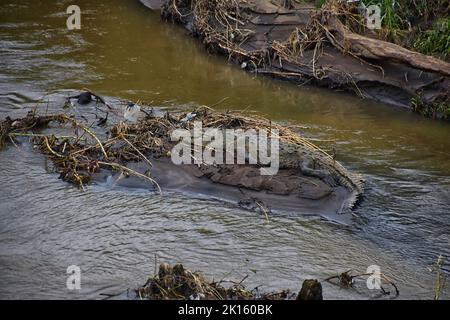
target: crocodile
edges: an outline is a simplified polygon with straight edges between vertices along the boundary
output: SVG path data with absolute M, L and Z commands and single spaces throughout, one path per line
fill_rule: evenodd
M 260 174 L 260 168 L 265 166 L 260 164 L 240 166 L 223 164 L 219 165 L 208 165 L 204 164 L 192 169 L 197 177 L 205 177 L 216 183 L 233 186 L 248 190 L 265 191 L 273 194 L 284 195 L 295 195 L 300 199 L 319 200 L 331 196 L 335 189 L 343 188 L 347 190 L 349 195 L 342 203 L 337 213 L 342 214 L 350 212 L 362 195 L 364 190 L 364 184 L 363 177 L 344 168 L 335 158 L 306 140 L 286 141 L 281 136 L 279 142 L 279 169 L 276 175 L 265 176 Z M 248 163 L 249 145 L 246 145 L 247 161 Z M 249 200 L 245 197 L 245 204 Z
M 349 194 L 342 203 L 336 213 L 341 214 L 348 213 L 357 203 L 364 191 L 364 181 L 361 175 L 348 170 L 331 155 L 302 137 L 294 131 L 263 118 L 249 118 L 239 114 L 232 115 L 228 113 L 223 114 L 209 110 L 206 111 L 200 108 L 194 112 L 196 116 L 192 119 L 187 119 L 184 113 L 179 116 L 182 121 L 183 125 L 196 121 L 211 122 L 228 129 L 245 128 L 264 129 L 268 132 L 274 129 L 278 129 L 279 153 L 279 171 L 274 175 L 262 175 L 259 168 L 267 166 L 258 162 L 254 165 L 250 165 L 250 153 L 253 159 L 260 159 L 250 149 L 251 142 L 245 145 L 246 165 L 244 166 L 225 164 L 218 164 L 212 165 L 204 164 L 192 169 L 197 177 L 205 177 L 216 183 L 237 187 L 248 190 L 262 191 L 285 196 L 294 195 L 299 199 L 319 200 L 334 196 L 335 192 L 346 190 Z M 224 151 L 226 147 L 226 136 L 223 136 Z M 207 148 L 208 141 L 204 141 L 203 148 Z M 272 143 L 268 146 L 272 148 Z

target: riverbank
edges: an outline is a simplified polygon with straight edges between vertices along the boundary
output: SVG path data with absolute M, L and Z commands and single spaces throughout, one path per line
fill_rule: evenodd
M 450 115 L 450 63 L 406 49 L 396 44 L 387 41 L 366 28 L 364 19 L 360 14 L 356 6 L 337 1 L 327 1 L 319 10 L 313 6 L 292 2 L 287 8 L 281 2 L 261 1 L 205 1 L 170 0 L 165 2 L 155 1 L 143 1 L 153 9 L 161 5 L 161 15 L 163 19 L 181 24 L 193 35 L 200 39 L 209 52 L 224 54 L 230 60 L 249 72 L 259 75 L 265 75 L 290 81 L 300 86 L 309 84 L 352 92 L 360 97 L 372 99 L 420 113 L 425 116 L 438 119 L 448 119 Z

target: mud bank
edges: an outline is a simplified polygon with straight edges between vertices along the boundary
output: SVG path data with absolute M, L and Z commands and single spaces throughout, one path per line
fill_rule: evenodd
M 433 118 L 446 119 L 450 118 L 450 64 L 435 58 L 408 50 L 395 44 L 376 39 L 376 35 L 365 29 L 362 18 L 355 7 L 339 1 L 330 1 L 319 10 L 311 6 L 294 2 L 287 8 L 283 5 L 284 1 L 268 1 L 262 0 L 240 1 L 167 0 L 163 1 L 142 0 L 140 1 L 153 10 L 161 10 L 162 19 L 181 24 L 193 35 L 201 39 L 209 51 L 223 54 L 249 72 L 288 80 L 300 85 L 309 84 L 352 92 L 364 98 L 372 99 L 417 112 Z

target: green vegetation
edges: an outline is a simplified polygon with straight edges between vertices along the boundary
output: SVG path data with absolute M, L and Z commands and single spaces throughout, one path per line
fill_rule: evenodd
M 438 113 L 441 113 L 443 117 L 443 119 L 450 119 L 450 105 L 445 103 L 442 103 L 438 105 L 437 109 Z
M 402 17 L 399 16 L 396 9 L 398 5 L 398 4 L 394 3 L 394 1 L 390 0 L 374 1 L 367 0 L 363 1 L 366 5 L 373 4 L 379 4 L 381 8 L 382 20 L 383 25 L 390 30 L 393 30 L 398 29 L 401 24 Z
M 412 97 L 411 103 L 413 110 L 418 113 L 425 117 L 429 117 L 429 118 L 449 120 L 450 118 L 450 104 L 447 102 L 431 103 L 424 103 L 422 95 L 419 94 L 413 98 Z
M 420 34 L 417 39 L 414 43 L 414 49 L 422 53 L 429 55 L 434 55 L 442 59 L 446 60 L 450 58 L 450 18 L 440 20 L 435 23 L 433 28 L 425 31 Z
M 392 30 L 397 29 L 408 30 L 414 26 L 423 24 L 425 25 L 429 24 L 429 21 L 441 16 L 445 16 L 449 9 L 449 0 L 361 0 L 366 6 L 375 4 L 381 6 L 382 20 L 383 27 Z
M 312 2 L 316 3 L 315 4 L 317 8 L 321 8 L 326 2 L 328 0 L 317 0 Z
M 382 27 L 384 28 L 378 33 L 381 38 L 428 55 L 433 55 L 439 58 L 446 60 L 450 59 L 450 17 L 449 19 L 450 4 L 450 0 L 360 0 L 366 6 L 375 5 L 379 5 L 381 9 Z M 308 2 L 314 3 L 318 7 L 322 7 L 328 0 L 316 0 Z

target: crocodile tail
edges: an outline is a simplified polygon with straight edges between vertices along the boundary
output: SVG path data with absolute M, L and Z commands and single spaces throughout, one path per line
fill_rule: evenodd
M 338 213 L 346 213 L 352 210 L 361 199 L 362 195 L 364 191 L 364 180 L 362 175 L 355 173 L 351 173 L 347 171 L 342 177 L 344 181 L 343 180 L 341 184 L 345 187 L 350 191 L 350 196 L 343 203 Z

